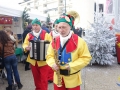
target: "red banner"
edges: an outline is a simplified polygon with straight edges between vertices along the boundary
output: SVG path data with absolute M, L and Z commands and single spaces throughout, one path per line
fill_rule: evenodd
M 12 24 L 12 17 L 0 17 L 0 24 Z

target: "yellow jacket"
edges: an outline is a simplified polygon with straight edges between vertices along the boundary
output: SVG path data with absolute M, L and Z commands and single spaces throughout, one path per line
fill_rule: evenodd
M 68 49 L 69 52 L 71 47 L 72 49 L 71 43 L 75 44 L 76 45 L 76 49 L 75 47 L 74 51 L 70 52 L 67 53 L 71 53 L 71 61 L 69 62 L 70 70 L 70 74 L 74 73 L 77 72 L 77 73 L 69 76 L 60 75 L 62 79 L 63 79 L 65 83 L 65 87 L 68 88 L 72 88 L 80 85 L 81 83 L 82 85 L 81 74 L 78 72 L 77 71 L 78 71 L 82 69 L 83 68 L 88 65 L 91 59 L 91 56 L 86 43 L 83 39 L 79 37 L 74 34 L 72 38 L 71 39 L 70 44 L 69 42 L 66 46 L 66 50 L 68 47 L 69 51 Z M 52 66 L 55 62 L 54 55 L 53 45 L 51 44 L 54 42 L 51 42 L 48 48 L 46 59 L 47 59 L 46 61 L 48 65 L 52 67 Z M 57 79 L 56 72 L 54 72 L 54 83 L 57 84 Z M 65 65 L 61 65 L 60 68 L 61 69 L 65 69 Z M 77 37 L 79 39 L 74 39 Z M 73 42 L 76 41 L 77 41 L 77 43 Z M 60 41 L 58 40 L 56 39 L 56 41 Z
M 29 32 L 26 36 L 26 37 L 22 46 L 25 52 L 26 52 L 25 48 L 29 45 L 29 39 L 28 41 L 30 34 L 29 36 Z M 36 62 L 36 60 L 30 59 L 30 55 L 28 55 L 27 59 L 27 63 L 28 62 L 34 66 L 35 66 Z M 42 66 L 47 65 L 46 62 L 47 61 L 37 61 L 38 66 Z M 45 37 L 44 40 L 52 41 L 51 40 L 51 36 L 47 33 L 45 33 Z

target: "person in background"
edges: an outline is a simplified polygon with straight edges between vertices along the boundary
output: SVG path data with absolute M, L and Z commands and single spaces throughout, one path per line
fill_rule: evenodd
M 83 36 L 85 36 L 85 28 L 83 28 L 82 30 L 83 34 L 82 32 Z
M 56 19 L 53 25 L 53 28 L 51 32 L 50 31 L 50 35 L 51 35 L 53 39 L 57 37 L 58 35 L 59 37 L 59 33 L 57 27 L 58 23 L 58 19 Z
M 83 29 L 80 27 L 79 31 L 80 29 L 79 33 L 80 32 L 79 36 L 82 37 Z
M 15 48 L 17 48 L 18 44 L 17 39 L 14 35 L 11 29 L 12 28 L 7 27 L 6 29 L 5 27 L 5 31 L 13 42 L 15 43 Z
M 71 29 L 74 24 L 74 21 L 70 15 L 65 15 L 58 19 L 58 25 L 57 27 L 60 34 L 60 36 L 56 37 L 50 44 L 47 51 L 46 61 L 49 66 L 54 70 L 54 90 L 80 90 L 80 86 L 82 82 L 81 79 L 81 75 L 80 73 L 81 69 L 88 65 L 91 59 L 91 57 L 90 53 L 88 49 L 88 47 L 85 41 L 77 35 L 72 32 Z M 61 73 L 58 73 L 59 72 Z
M 13 72 L 15 79 L 16 82 L 19 90 L 20 89 L 24 86 L 21 84 L 21 83 L 18 71 L 17 66 L 17 59 L 15 54 L 14 53 L 14 43 L 11 39 L 7 34 L 6 32 L 1 30 L 0 33 L 0 55 L 1 55 L 3 47 L 4 45 L 4 63 L 7 74 L 8 87 L 6 87 L 6 90 L 12 90 L 12 83 L 13 83 L 11 75 L 12 75 L 12 71 Z
M 80 37 L 82 37 L 82 28 L 81 27 L 76 29 L 75 30 L 75 34 L 76 34 Z
M 33 75 L 35 87 L 35 90 L 47 90 L 48 88 L 48 66 L 46 62 L 47 61 L 41 60 L 38 61 L 34 59 L 30 59 L 30 54 L 28 54 L 27 63 L 28 61 L 31 65 L 31 70 Z M 32 23 L 32 32 L 28 33 L 24 41 L 23 46 L 24 51 L 26 52 L 31 50 L 30 41 L 31 40 L 35 40 L 33 41 L 40 40 L 46 40 L 51 41 L 51 37 L 50 36 L 46 31 L 41 28 L 41 23 L 37 18 L 33 20 Z
M 44 23 L 43 22 L 42 29 L 44 30 L 48 33 L 50 33 L 50 31 L 48 27 L 47 29 L 47 25 Z
M 53 25 L 53 29 L 50 33 L 50 34 L 52 38 L 53 39 L 60 35 L 57 29 L 58 19 L 56 19 Z M 51 83 L 53 82 L 53 76 L 54 72 L 51 67 L 49 67 L 48 78 L 48 82 Z
M 23 39 L 22 37 L 23 40 L 23 44 L 25 39 L 25 38 L 28 33 L 32 31 L 32 25 L 30 24 L 26 27 L 26 31 L 25 29 L 22 35 Z M 29 66 L 29 62 L 26 62 L 26 59 L 25 62 L 25 71 L 30 70 Z M 28 52 L 24 52 L 24 55 L 27 56 L 28 56 L 29 52 L 28 50 Z

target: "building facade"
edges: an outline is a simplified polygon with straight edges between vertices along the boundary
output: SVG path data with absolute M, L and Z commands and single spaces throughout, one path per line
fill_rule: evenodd
M 59 18 L 60 15 L 71 10 L 75 10 L 80 16 L 80 21 L 76 26 L 76 27 L 89 28 L 90 26 L 89 22 L 90 23 L 94 23 L 94 12 L 103 12 L 104 16 L 106 16 L 108 20 L 106 21 L 110 22 L 114 17 L 115 21 L 118 20 L 118 16 L 120 15 L 120 0 L 24 0 L 23 2 L 19 3 L 20 5 L 24 7 L 28 7 L 30 10 L 35 9 L 42 14 L 47 14 L 45 15 L 49 14 L 51 19 L 54 20 L 57 18 Z
M 67 11 L 71 10 L 72 8 L 72 0 L 24 0 L 23 2 L 19 3 L 22 7 L 27 7 L 30 11 L 34 10 L 38 10 L 38 12 L 40 12 L 42 14 L 49 14 L 52 19 L 54 20 L 59 17 L 59 16 Z

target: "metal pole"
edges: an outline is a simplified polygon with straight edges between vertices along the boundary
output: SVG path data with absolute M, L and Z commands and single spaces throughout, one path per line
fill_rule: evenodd
M 65 14 L 66 12 L 66 0 L 65 1 Z

